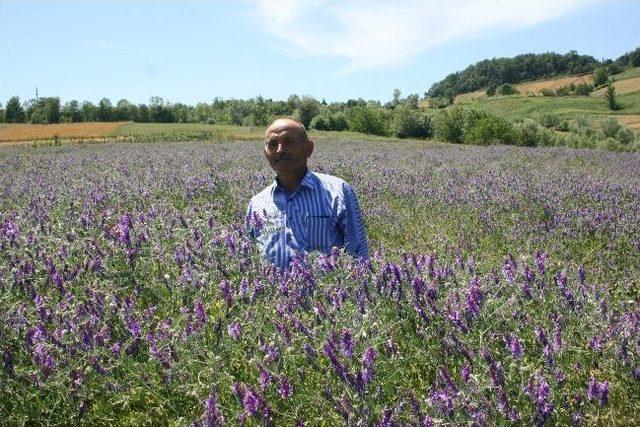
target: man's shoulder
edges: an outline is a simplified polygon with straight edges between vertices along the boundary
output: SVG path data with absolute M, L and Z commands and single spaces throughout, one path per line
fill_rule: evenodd
M 269 185 L 262 190 L 251 198 L 250 203 L 255 206 L 258 205 L 262 205 L 269 202 L 273 201 L 272 190 L 273 185 Z
M 342 178 L 327 174 L 317 172 L 313 172 L 322 186 L 332 191 L 339 191 L 339 192 L 343 191 L 345 187 L 349 187 L 349 184 Z

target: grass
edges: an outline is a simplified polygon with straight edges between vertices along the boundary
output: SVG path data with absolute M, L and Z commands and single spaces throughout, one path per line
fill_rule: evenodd
M 493 97 L 489 99 L 462 102 L 458 105 L 484 110 L 511 120 L 521 118 L 530 117 L 534 118 L 543 113 L 554 113 L 565 118 L 572 118 L 579 115 L 591 116 L 640 114 L 640 92 L 619 95 L 616 98 L 622 109 L 612 112 L 604 99 L 593 97 L 529 97 L 520 95 Z

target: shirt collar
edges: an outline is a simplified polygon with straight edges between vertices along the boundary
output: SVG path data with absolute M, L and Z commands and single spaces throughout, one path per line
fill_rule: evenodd
M 307 168 L 304 176 L 298 187 L 298 190 L 302 186 L 306 187 L 310 189 L 315 189 L 314 183 L 315 181 L 313 172 L 308 168 Z M 272 193 L 277 189 L 284 191 L 284 187 L 279 184 L 279 181 L 276 176 L 272 184 Z

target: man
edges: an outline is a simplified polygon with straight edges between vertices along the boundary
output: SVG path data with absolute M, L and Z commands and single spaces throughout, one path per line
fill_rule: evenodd
M 274 182 L 252 198 L 247 209 L 246 226 L 258 243 L 264 259 L 284 269 L 293 257 L 302 253 L 317 250 L 327 253 L 335 246 L 344 247 L 347 253 L 357 258 L 368 258 L 368 244 L 356 196 L 348 183 L 338 177 L 312 172 L 307 167 L 307 161 L 315 148 L 302 123 L 289 119 L 277 119 L 266 129 L 264 151 L 265 157 L 276 174 Z

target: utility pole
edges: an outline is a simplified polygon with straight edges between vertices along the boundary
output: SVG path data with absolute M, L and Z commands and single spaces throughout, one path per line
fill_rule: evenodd
M 37 102 L 39 98 L 38 97 L 38 88 L 36 85 L 36 89 L 35 96 Z

